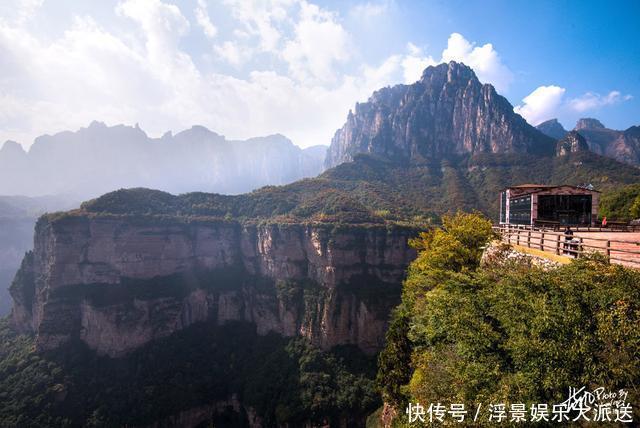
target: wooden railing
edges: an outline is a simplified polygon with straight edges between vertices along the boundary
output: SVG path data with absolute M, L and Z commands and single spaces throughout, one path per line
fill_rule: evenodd
M 588 253 L 598 252 L 604 254 L 611 262 L 640 268 L 640 242 L 631 240 L 598 238 L 585 235 L 567 235 L 563 232 L 558 232 L 528 227 L 508 226 L 503 225 L 494 227 L 495 231 L 500 234 L 503 241 L 508 243 L 551 253 L 573 257 L 580 257 Z M 597 231 L 594 227 L 592 231 Z
M 604 227 L 600 225 L 596 226 L 572 226 L 572 230 L 582 232 L 640 232 L 640 225 L 636 224 L 631 224 L 627 222 L 611 221 Z M 565 227 L 558 222 L 540 220 L 536 220 L 535 229 L 545 229 L 557 231 Z M 516 225 L 512 225 L 512 227 L 530 228 L 532 226 Z

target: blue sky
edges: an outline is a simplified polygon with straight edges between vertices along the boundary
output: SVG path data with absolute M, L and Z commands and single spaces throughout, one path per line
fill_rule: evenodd
M 0 140 L 13 139 L 28 147 L 37 135 L 85 126 L 94 119 L 112 123 L 138 124 L 152 136 L 200 124 L 234 139 L 276 133 L 287 135 L 298 145 L 328 144 L 335 130 L 343 124 L 348 110 L 382 86 L 416 81 L 425 66 L 455 59 L 471 65 L 483 82 L 492 83 L 532 125 L 556 116 L 570 130 L 579 117 L 597 117 L 610 128 L 623 129 L 640 123 L 640 2 L 556 1 L 430 1 L 196 0 L 173 1 L 167 0 L 20 0 L 0 5 Z

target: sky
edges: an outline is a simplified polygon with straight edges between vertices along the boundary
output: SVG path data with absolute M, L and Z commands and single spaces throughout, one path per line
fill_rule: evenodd
M 281 132 L 301 147 L 328 143 L 356 102 L 365 102 L 374 90 L 391 85 L 416 82 L 426 66 L 456 60 L 471 66 L 483 83 L 491 83 L 531 125 L 556 117 L 569 130 L 580 117 L 597 117 L 609 128 L 625 129 L 640 122 L 640 1 L 533 1 L 417 1 L 385 0 L 356 1 L 274 0 L 18 0 L 0 3 L 0 141 L 14 140 L 29 148 L 36 136 L 84 127 L 94 120 L 139 126 L 153 137 L 201 125 L 235 140 Z

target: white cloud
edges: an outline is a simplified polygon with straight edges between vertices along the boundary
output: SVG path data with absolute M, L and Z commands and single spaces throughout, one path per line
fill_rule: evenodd
M 212 22 L 208 12 L 207 6 L 204 0 L 198 0 L 196 9 L 195 9 L 194 13 L 198 24 L 202 29 L 204 33 L 208 38 L 212 39 L 216 37 L 218 31 Z
M 390 6 L 390 1 L 383 1 L 381 2 L 368 2 L 357 4 L 351 8 L 350 13 L 353 17 L 366 21 L 376 18 L 381 17 L 388 13 Z
M 116 5 L 110 22 L 103 17 L 75 16 L 72 25 L 53 36 L 41 34 L 16 17 L 0 19 L 0 140 L 14 139 L 27 144 L 37 135 L 85 126 L 94 119 L 112 123 L 137 123 L 152 135 L 158 136 L 170 129 L 176 131 L 199 123 L 231 138 L 242 138 L 279 132 L 288 136 L 299 145 L 328 144 L 356 101 L 365 101 L 374 90 L 403 80 L 408 83 L 417 81 L 426 66 L 454 59 L 475 67 L 479 77 L 499 87 L 508 82 L 509 73 L 490 43 L 477 47 L 459 35 L 453 34 L 440 58 L 411 43 L 404 50 L 374 62 L 363 59 L 340 16 L 305 0 L 227 0 L 217 10 L 201 1 L 195 3 L 202 15 L 193 14 L 191 23 L 177 6 L 158 0 L 127 0 Z M 542 117 L 554 107 L 553 99 L 535 91 L 517 109 L 530 120 Z M 218 59 L 204 65 L 198 62 L 199 53 L 189 50 L 187 35 L 192 27 L 216 42 L 207 45 L 205 54 Z M 216 15 L 221 10 L 232 17 L 214 32 L 204 23 L 215 10 Z M 625 98 L 620 93 L 598 98 L 602 104 Z
M 287 42 L 282 53 L 282 57 L 288 64 L 291 75 L 300 80 L 309 80 L 333 83 L 337 78 L 335 67 L 336 63 L 346 62 L 350 57 L 351 46 L 348 34 L 333 14 L 313 4 L 302 1 L 299 20 L 295 26 L 293 39 Z
M 436 60 L 430 55 L 426 55 L 423 49 L 410 42 L 407 45 L 407 53 L 401 61 L 405 83 L 412 83 L 419 79 L 426 67 L 452 61 L 461 62 L 472 68 L 480 81 L 494 85 L 499 92 L 505 93 L 513 80 L 513 74 L 506 65 L 502 63 L 501 58 L 490 43 L 478 47 L 458 33 L 452 33 L 448 39 L 447 46 L 442 52 L 440 59 Z
M 503 93 L 507 91 L 513 80 L 513 74 L 506 65 L 503 64 L 501 58 L 490 42 L 481 46 L 477 46 L 466 39 L 459 33 L 452 33 L 448 40 L 447 48 L 442 53 L 442 58 L 441 62 L 455 61 L 462 62 L 471 67 L 482 82 L 494 84 L 498 92 Z
M 230 41 L 226 41 L 221 44 L 214 46 L 214 52 L 227 62 L 235 66 L 240 66 L 248 60 L 252 54 L 251 50 L 248 48 L 240 46 L 238 43 Z
M 12 1 L 0 2 L 0 22 L 13 22 L 19 25 L 21 25 L 29 21 L 43 4 L 44 0 L 16 0 Z
M 523 104 L 514 107 L 514 111 L 522 116 L 531 124 L 535 126 L 546 120 L 556 117 L 559 109 L 562 103 L 565 92 L 565 88 L 553 85 L 547 86 L 540 86 L 522 100 Z
M 603 96 L 592 92 L 588 92 L 579 97 L 568 100 L 564 100 L 565 92 L 565 88 L 553 85 L 548 86 L 540 86 L 522 100 L 523 104 L 514 107 L 514 111 L 524 117 L 528 122 L 534 126 L 546 120 L 568 115 L 573 116 L 577 113 L 581 113 L 599 108 L 616 104 L 632 99 L 632 95 L 623 95 L 618 91 L 614 90 Z
M 152 135 L 158 136 L 168 129 L 180 130 L 200 123 L 233 139 L 281 132 L 301 145 L 328 144 L 336 129 L 342 125 L 348 111 L 356 101 L 366 99 L 373 90 L 398 81 L 399 59 L 383 62 L 376 66 L 364 65 L 355 69 L 353 74 L 334 74 L 335 81 L 326 85 L 319 81 L 334 72 L 330 65 L 342 61 L 343 55 L 329 49 L 320 53 L 320 64 L 305 59 L 320 36 L 334 30 L 343 38 L 342 30 L 335 29 L 336 17 L 319 9 L 311 8 L 300 22 L 311 22 L 311 27 L 289 35 L 286 40 L 295 42 L 303 55 L 295 59 L 310 67 L 300 72 L 313 78 L 308 80 L 276 71 L 254 71 L 243 77 L 235 77 L 216 70 L 206 71 L 197 67 L 181 45 L 180 40 L 189 30 L 189 23 L 177 7 L 158 1 L 133 0 L 117 5 L 118 32 L 108 30 L 89 17 L 77 17 L 73 25 L 57 38 L 39 38 L 25 28 L 0 23 L 0 141 L 13 138 L 28 145 L 36 135 L 85 126 L 95 118 L 110 124 L 139 122 L 140 126 Z M 272 57 L 286 65 L 277 48 Z M 278 15 L 279 23 L 291 19 Z M 238 45 L 238 56 L 244 53 L 242 45 Z
M 425 56 L 422 49 L 410 42 L 407 45 L 408 54 L 404 56 L 401 63 L 403 71 L 404 82 L 408 84 L 413 83 L 419 80 L 425 68 L 431 65 L 435 65 L 438 63 L 430 56 Z
M 403 80 L 410 82 L 417 80 L 425 67 L 437 63 L 419 47 L 408 43 L 406 53 L 392 55 L 376 64 L 354 64 L 355 47 L 339 16 L 306 1 L 274 0 L 268 2 L 226 0 L 226 7 L 235 21 L 224 35 L 215 35 L 225 40 L 211 47 L 217 59 L 235 66 L 252 65 L 244 76 L 236 76 L 213 68 L 206 71 L 198 67 L 180 41 L 190 30 L 190 23 L 176 6 L 157 0 L 127 0 L 116 5 L 114 17 L 118 22 L 118 31 L 111 31 L 90 17 L 76 17 L 73 25 L 57 38 L 40 38 L 23 27 L 0 22 L 0 139 L 18 139 L 27 144 L 37 135 L 81 127 L 95 119 L 111 123 L 138 123 L 152 135 L 159 135 L 168 129 L 179 130 L 199 123 L 234 139 L 279 132 L 288 136 L 300 145 L 327 144 L 356 101 L 365 101 L 374 90 Z M 254 61 L 259 55 L 271 65 L 261 71 Z M 202 26 L 195 17 L 194 25 Z
M 581 96 L 570 100 L 569 103 L 569 107 L 576 112 L 582 112 L 595 109 L 600 107 L 612 105 L 632 99 L 631 95 L 623 95 L 618 91 L 614 90 L 603 96 L 592 92 L 588 92 Z
M 279 26 L 287 19 L 293 6 L 297 3 L 296 0 L 224 0 L 224 4 L 230 9 L 232 15 L 244 28 L 244 32 L 258 39 L 258 45 L 259 49 L 265 52 L 277 52 L 282 36 Z

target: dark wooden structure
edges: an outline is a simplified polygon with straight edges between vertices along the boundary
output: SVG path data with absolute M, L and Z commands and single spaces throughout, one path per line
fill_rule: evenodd
M 537 226 L 557 229 L 564 226 L 593 226 L 598 220 L 598 207 L 600 192 L 589 188 L 567 185 L 560 185 L 556 186 L 535 184 L 524 184 L 505 188 L 500 195 L 500 224 Z

